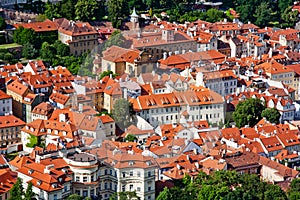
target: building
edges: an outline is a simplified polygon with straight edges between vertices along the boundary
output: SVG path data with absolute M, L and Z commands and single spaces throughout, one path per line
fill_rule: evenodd
M 90 197 L 92 198 L 97 197 L 99 191 L 98 172 L 98 162 L 97 157 L 91 154 L 85 153 L 80 153 L 77 152 L 68 154 L 62 159 L 70 166 L 70 169 L 73 173 L 72 188 L 74 193 L 84 197 Z
M 293 87 L 294 79 L 294 71 L 291 69 L 281 64 L 274 60 L 273 60 L 269 62 L 265 62 L 262 64 L 255 66 L 255 69 L 258 73 L 258 75 L 262 75 L 264 74 L 272 80 L 276 81 L 281 82 L 291 87 Z
M 129 75 L 129 76 L 133 76 L 137 77 L 139 74 L 144 73 L 151 73 L 154 67 L 154 63 L 151 59 L 151 54 L 144 52 L 144 51 L 128 49 L 122 48 L 123 47 L 112 46 L 104 52 L 103 53 L 104 55 L 102 59 L 102 71 L 111 71 L 116 74 L 121 75 L 125 73 Z
M 54 20 L 58 28 L 58 39 L 65 44 L 69 45 L 71 54 L 77 56 L 87 52 L 91 52 L 98 44 L 98 32 L 87 22 L 78 22 L 70 21 L 64 18 L 60 18 Z
M 37 120 L 35 119 L 39 119 L 48 120 L 49 119 L 51 115 L 54 110 L 54 106 L 53 106 L 48 102 L 43 102 L 41 103 L 35 107 L 32 111 L 32 121 Z
M 44 20 L 46 21 L 40 22 L 32 22 L 28 23 L 14 24 L 15 29 L 16 28 L 23 27 L 26 29 L 30 29 L 34 30 L 34 31 L 38 37 L 40 37 L 42 41 L 47 41 L 47 42 L 52 44 L 58 37 L 58 33 L 57 31 L 58 29 L 55 23 L 52 21 L 48 19 Z
M 38 199 L 44 200 L 53 199 L 53 200 L 58 199 L 63 199 L 72 194 L 71 185 L 71 179 L 67 173 L 67 169 L 57 169 L 55 164 L 49 163 L 46 165 L 40 163 L 30 162 L 21 166 L 17 171 L 18 177 L 22 179 L 23 183 L 23 187 L 26 189 L 28 187 L 28 183 L 31 182 L 33 185 L 32 190 L 35 194 Z
M 229 94 L 235 93 L 237 88 L 237 76 L 236 76 L 234 71 L 232 70 L 220 70 L 222 71 L 206 72 L 198 72 L 196 76 L 196 86 L 202 86 L 210 89 L 216 92 L 222 96 L 226 96 Z
M 11 96 L 12 96 L 13 101 L 13 114 L 21 119 L 26 122 L 30 122 L 32 121 L 31 116 L 32 118 L 31 112 L 34 107 L 39 104 L 42 100 L 41 96 L 34 94 L 33 93 L 29 88 L 18 80 L 16 80 L 12 82 L 7 86 L 7 94 Z
M 14 144 L 22 142 L 21 141 L 21 136 L 20 132 L 21 130 L 26 124 L 25 122 L 18 118 L 13 115 L 7 115 L 5 116 L 0 116 L 0 146 L 1 148 L 11 146 Z
M 141 154 L 135 154 L 123 152 L 117 149 L 113 150 L 109 148 L 109 143 L 107 143 L 102 145 L 103 147 L 94 149 L 89 152 L 92 154 L 97 155 L 100 163 L 104 163 L 100 167 L 99 172 L 99 176 L 100 184 L 99 182 L 100 194 L 103 199 L 109 199 L 109 196 L 116 192 L 135 191 L 137 195 L 141 200 L 150 199 L 155 199 L 155 176 L 157 168 L 157 165 L 154 159 L 151 157 L 142 156 Z M 100 153 L 102 152 L 106 152 L 106 154 Z
M 105 128 L 106 136 L 107 139 L 110 140 L 113 138 L 115 138 L 115 128 L 116 130 L 115 121 L 108 115 L 103 115 L 99 116 L 100 119 L 101 120 Z
M 13 113 L 12 110 L 13 112 L 12 105 L 12 97 L 8 95 L 4 92 L 1 89 L 0 92 L 0 116 L 6 115 L 9 114 L 11 115 Z
M 152 32 L 147 33 L 145 32 L 141 33 L 124 35 L 127 40 L 132 41 L 132 48 L 135 49 L 143 50 L 152 56 L 153 60 L 156 61 L 162 58 L 165 52 L 170 55 L 175 54 L 183 53 L 189 51 L 197 52 L 197 43 L 193 37 L 189 37 L 183 32 L 170 29 L 164 29 L 157 32 Z
M 137 114 L 138 115 L 154 126 L 167 123 L 171 124 L 174 122 L 179 122 L 182 118 L 183 122 L 186 118 L 187 121 L 202 120 L 207 120 L 211 123 L 217 123 L 224 122 L 224 113 L 225 111 L 223 98 L 218 94 L 211 90 L 207 89 L 204 89 L 197 91 L 175 92 L 166 94 L 162 94 L 144 95 L 139 97 L 133 101 L 133 107 Z

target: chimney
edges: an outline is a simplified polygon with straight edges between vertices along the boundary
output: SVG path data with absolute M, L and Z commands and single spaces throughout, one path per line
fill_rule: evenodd
M 64 113 L 60 113 L 59 116 L 59 122 L 66 122 L 66 115 Z
M 168 56 L 167 52 L 164 52 L 163 55 L 163 60 L 166 60 Z
M 83 111 L 83 104 L 79 104 L 78 109 L 78 110 L 81 114 Z

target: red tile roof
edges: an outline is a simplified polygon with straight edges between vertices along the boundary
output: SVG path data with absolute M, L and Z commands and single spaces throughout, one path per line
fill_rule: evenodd
M 27 29 L 32 29 L 36 32 L 44 32 L 53 31 L 57 31 L 58 29 L 55 23 L 50 20 L 47 19 L 43 22 L 33 22 L 29 23 L 15 24 L 14 25 L 16 28 L 21 27 L 21 26 Z

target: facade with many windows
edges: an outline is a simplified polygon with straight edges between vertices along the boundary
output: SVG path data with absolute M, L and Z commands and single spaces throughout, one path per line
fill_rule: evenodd
M 188 121 L 199 120 L 207 120 L 214 123 L 224 122 L 224 101 L 222 97 L 218 94 L 211 90 L 203 88 L 202 91 L 194 91 L 180 92 L 164 94 L 145 95 L 139 97 L 133 101 L 133 107 L 136 111 L 139 116 L 143 118 L 147 121 L 154 125 L 169 124 L 180 121 L 180 119 L 184 118 Z

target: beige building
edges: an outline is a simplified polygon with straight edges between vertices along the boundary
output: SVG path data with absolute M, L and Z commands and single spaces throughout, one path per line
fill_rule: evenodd
M 126 39 L 132 41 L 132 48 L 142 50 L 152 55 L 152 60 L 156 61 L 163 58 L 164 54 L 169 54 L 167 55 L 184 53 L 190 51 L 197 52 L 197 42 L 195 41 L 193 36 L 188 36 L 184 33 L 179 31 L 167 29 L 164 29 L 159 32 L 149 32 L 140 33 L 132 35 L 125 35 Z
M 98 34 L 96 30 L 87 22 L 78 22 L 70 21 L 64 18 L 59 18 L 61 19 L 55 19 L 54 23 L 55 22 L 59 28 L 58 29 L 58 36 L 59 40 L 65 44 L 69 45 L 71 54 L 76 56 L 86 52 L 92 51 L 98 44 Z
M 224 100 L 222 96 L 211 90 L 204 88 L 198 91 L 176 92 L 165 94 L 160 94 L 144 95 L 139 97 L 133 101 L 133 107 L 137 114 L 148 122 L 153 125 L 170 124 L 177 122 L 182 122 L 200 120 L 206 120 L 213 124 L 224 123 L 225 108 L 224 107 Z
M 289 86 L 294 88 L 294 71 L 288 67 L 285 66 L 279 63 L 274 60 L 273 60 L 269 62 L 266 62 L 255 67 L 256 72 L 260 75 L 262 75 L 264 74 L 272 80 L 281 82 Z
M 26 123 L 20 119 L 12 115 L 7 115 L 9 116 L 0 116 L 0 146 L 1 148 L 6 147 L 9 145 L 21 142 L 21 136 L 20 132 L 22 128 L 26 125 Z
M 137 50 L 131 50 L 115 46 L 112 46 L 112 47 L 108 49 L 103 53 L 104 55 L 102 59 L 102 70 L 105 71 L 112 71 L 116 74 L 121 75 L 125 73 L 126 73 L 130 76 L 135 76 L 136 78 L 139 74 L 144 73 L 151 73 L 154 67 L 154 63 L 151 59 L 152 56 L 145 52 L 144 52 Z
M 138 154 L 123 152 L 117 149 L 112 151 L 109 147 L 110 143 L 106 143 L 100 148 L 93 149 L 90 153 L 94 155 L 98 155 L 99 161 L 104 165 L 100 165 L 99 172 L 99 191 L 102 198 L 100 199 L 109 199 L 110 195 L 111 195 L 117 192 L 135 191 L 138 197 L 142 200 L 151 200 L 155 199 L 155 174 L 158 167 L 155 161 L 152 157 L 148 157 Z M 107 152 L 104 154 L 101 152 Z

